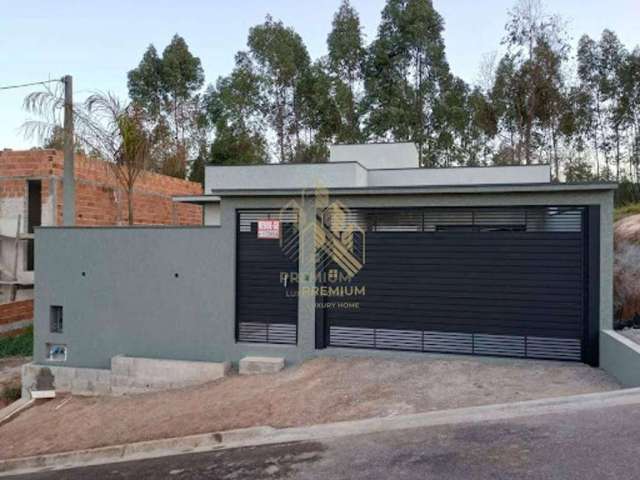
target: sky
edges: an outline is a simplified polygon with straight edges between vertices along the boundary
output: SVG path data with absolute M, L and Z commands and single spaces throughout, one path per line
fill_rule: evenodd
M 75 98 L 80 100 L 93 91 L 110 91 L 126 98 L 126 73 L 138 64 L 148 45 L 153 43 L 160 53 L 176 32 L 184 37 L 193 54 L 201 58 L 207 83 L 213 83 L 219 76 L 228 74 L 233 66 L 235 52 L 245 48 L 249 27 L 264 21 L 266 13 L 294 28 L 302 37 L 313 59 L 326 54 L 326 38 L 341 0 L 180 0 L 101 0 L 83 1 L 61 0 L 0 0 L 0 86 L 45 80 L 71 74 L 74 78 Z M 452 72 L 470 83 L 477 82 L 482 58 L 499 50 L 508 13 L 515 0 L 433 0 L 434 6 L 444 19 L 446 53 Z M 640 45 L 640 0 L 546 0 L 546 10 L 560 15 L 568 22 L 567 29 L 573 47 L 583 33 L 597 38 L 605 27 L 614 30 L 628 49 Z M 22 149 L 38 145 L 38 139 L 25 138 L 20 127 L 29 118 L 22 108 L 23 97 L 33 88 L 0 91 L 0 148 Z M 359 13 L 367 43 L 375 38 L 384 0 L 350 0 Z

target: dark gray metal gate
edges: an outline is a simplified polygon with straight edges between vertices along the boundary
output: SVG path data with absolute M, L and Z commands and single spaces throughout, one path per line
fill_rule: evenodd
M 358 308 L 326 308 L 318 312 L 318 321 L 327 345 L 335 346 L 570 360 L 586 359 L 587 258 L 585 218 L 586 209 L 581 207 L 532 207 L 528 208 L 465 209 L 351 210 L 349 220 L 365 231 L 366 262 L 361 271 L 348 283 L 366 288 L 366 293 L 349 298 Z
M 282 276 L 298 271 L 298 262 L 297 258 L 298 246 L 297 235 L 285 235 L 288 241 L 287 245 L 281 245 L 280 240 L 257 239 L 257 221 L 271 219 L 280 220 L 283 233 L 290 229 L 296 229 L 297 219 L 295 213 L 282 213 L 276 210 L 255 210 L 238 212 L 236 291 L 236 340 L 242 342 L 289 344 L 297 343 L 298 306 L 297 283 L 282 281 Z

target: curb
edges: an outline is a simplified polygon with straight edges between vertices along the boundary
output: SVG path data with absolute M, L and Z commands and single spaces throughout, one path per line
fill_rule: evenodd
M 614 391 L 492 405 L 445 410 L 398 416 L 374 418 L 301 427 L 277 428 L 264 426 L 117 445 L 76 451 L 0 460 L 0 476 L 32 473 L 45 470 L 49 471 L 104 464 L 139 460 L 190 453 L 205 452 L 233 448 L 325 439 L 346 436 L 425 427 L 466 423 L 497 421 L 530 416 L 634 404 L 640 404 L 640 388 Z
M 13 416 L 30 407 L 36 400 L 31 399 L 21 398 L 2 409 L 0 409 L 0 426 L 9 420 L 13 417 Z

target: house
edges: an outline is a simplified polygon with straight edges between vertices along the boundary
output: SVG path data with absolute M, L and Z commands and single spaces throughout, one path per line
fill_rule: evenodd
M 214 362 L 236 362 L 247 356 L 277 357 L 294 363 L 313 356 L 352 354 L 361 348 L 371 355 L 400 351 L 563 360 L 610 366 L 619 346 L 610 335 L 612 327 L 612 220 L 614 183 L 552 184 L 548 165 L 421 169 L 413 144 L 334 145 L 327 163 L 207 167 L 204 195 L 177 195 L 176 202 L 203 206 L 205 226 L 196 228 L 40 228 L 36 232 L 37 278 L 35 363 L 43 367 L 105 370 L 120 356 Z
M 34 251 L 33 231 L 36 227 L 61 225 L 62 221 L 62 192 L 63 160 L 62 152 L 49 149 L 35 149 L 22 151 L 0 150 L 0 306 L 0 323 L 15 317 L 24 320 L 32 318 Z M 117 182 L 108 163 L 76 154 L 75 165 L 76 190 L 76 224 L 86 226 L 121 225 L 128 223 L 126 194 Z M 134 201 L 135 223 L 146 224 L 202 224 L 201 208 L 193 205 L 175 204 L 172 200 L 172 195 L 201 193 L 202 189 L 200 184 L 149 172 L 142 175 L 135 187 Z

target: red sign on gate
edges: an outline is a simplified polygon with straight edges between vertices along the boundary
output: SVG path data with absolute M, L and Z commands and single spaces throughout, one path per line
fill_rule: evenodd
M 257 239 L 280 239 L 280 220 L 259 220 L 258 224 Z

